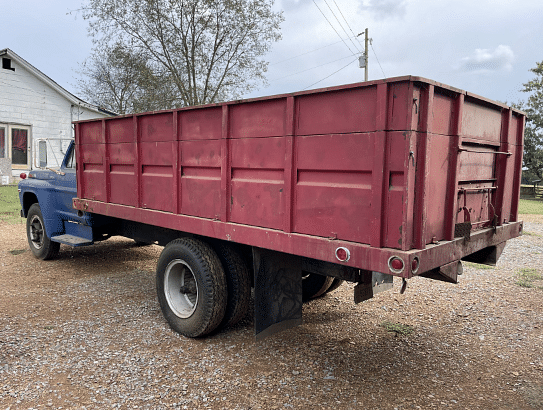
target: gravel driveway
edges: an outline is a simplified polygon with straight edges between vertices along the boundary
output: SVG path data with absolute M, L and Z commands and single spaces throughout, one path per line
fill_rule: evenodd
M 35 259 L 27 248 L 24 225 L 0 224 L 0 409 L 100 409 L 104 408 L 179 409 L 309 409 L 320 408 L 349 409 L 543 409 L 543 289 L 517 286 L 518 270 L 543 266 L 543 218 L 526 216 L 525 235 L 508 243 L 497 268 L 483 270 L 477 265 L 467 265 L 457 285 L 416 278 L 410 280 L 406 293 L 400 296 L 398 281 L 392 290 L 356 306 L 352 301 L 352 285 L 345 285 L 333 293 L 304 305 L 304 325 L 255 343 L 251 316 L 244 319 L 239 325 L 204 339 L 189 340 L 171 331 L 162 316 L 155 295 L 154 270 L 161 247 L 136 247 L 132 241 L 114 238 L 92 247 L 72 249 L 62 246 L 59 259 L 46 262 Z

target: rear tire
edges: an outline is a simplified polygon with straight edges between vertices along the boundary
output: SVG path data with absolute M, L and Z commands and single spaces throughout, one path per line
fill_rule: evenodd
M 329 289 L 327 289 L 326 293 L 329 293 L 339 288 L 344 282 L 344 280 L 338 278 L 334 278 L 334 279 Z
M 201 337 L 214 331 L 221 322 L 225 314 L 227 299 L 227 291 L 225 275 L 219 258 L 213 249 L 206 243 L 192 238 L 183 238 L 171 242 L 164 248 L 157 263 L 156 282 L 158 299 L 164 316 L 173 330 L 187 337 Z
M 314 299 L 325 294 L 332 284 L 335 278 L 326 276 L 313 273 L 302 272 L 303 276 L 302 281 L 302 301 L 305 302 L 309 300 Z
M 219 244 L 215 248 L 221 261 L 225 273 L 228 293 L 226 310 L 225 315 L 219 327 L 233 326 L 246 316 L 250 305 L 251 285 L 251 278 L 250 271 L 243 257 L 233 247 L 228 244 Z
M 51 259 L 57 256 L 60 248 L 60 243 L 51 241 L 46 232 L 43 216 L 39 204 L 33 203 L 29 209 L 27 216 L 26 226 L 28 243 L 34 256 L 40 259 L 45 260 Z

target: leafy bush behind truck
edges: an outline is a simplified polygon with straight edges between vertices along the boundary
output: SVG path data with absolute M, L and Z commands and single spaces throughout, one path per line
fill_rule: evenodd
M 116 235 L 165 246 L 157 265 L 157 293 L 163 313 L 172 328 L 189 337 L 202 336 L 241 319 L 247 312 L 251 290 L 254 286 L 256 335 L 260 337 L 301 322 L 302 302 L 336 288 L 344 280 L 357 283 L 353 294 L 357 303 L 391 287 L 393 275 L 405 280 L 417 275 L 456 283 L 463 259 L 495 265 L 507 240 L 520 235 L 523 224 L 517 220 L 523 146 L 524 114 L 509 107 L 427 79 L 409 76 L 269 97 L 75 123 L 75 140 L 58 172 L 35 170 L 19 185 L 22 213 L 27 219 L 29 245 L 36 256 L 45 260 L 56 255 L 60 242 L 80 247 Z

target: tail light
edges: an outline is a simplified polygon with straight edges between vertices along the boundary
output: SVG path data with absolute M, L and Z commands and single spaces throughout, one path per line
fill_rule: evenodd
M 401 273 L 404 269 L 405 265 L 403 260 L 398 257 L 394 256 L 388 259 L 388 266 L 390 270 L 394 273 Z
M 340 247 L 336 249 L 335 254 L 336 257 L 339 261 L 344 262 L 348 261 L 350 258 L 350 252 L 347 248 L 343 247 Z
M 411 270 L 414 275 L 418 270 L 419 268 L 419 259 L 416 257 L 412 260 L 411 265 Z

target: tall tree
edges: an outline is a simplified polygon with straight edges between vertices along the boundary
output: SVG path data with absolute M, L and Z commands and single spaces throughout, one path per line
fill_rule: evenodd
M 105 78 L 94 74 L 106 67 L 116 80 L 127 87 L 121 98 L 119 93 L 123 88 L 116 88 L 115 99 L 129 101 L 155 90 L 164 90 L 164 78 L 174 94 L 153 101 L 152 109 L 197 105 L 239 98 L 265 82 L 264 74 L 268 65 L 263 59 L 274 41 L 280 40 L 280 24 L 283 20 L 282 13 L 272 11 L 273 0 L 87 0 L 83 8 L 83 16 L 89 23 L 89 32 L 95 42 L 96 51 L 106 52 L 106 54 L 96 52 L 87 65 L 86 75 L 91 79 Z M 147 74 L 137 88 L 144 94 L 132 93 L 134 82 L 126 81 L 132 76 L 138 77 L 137 70 L 147 70 Z M 127 65 L 123 62 L 125 58 L 131 63 Z M 89 81 L 82 84 L 93 85 Z
M 536 64 L 536 67 L 530 70 L 535 74 L 535 78 L 524 84 L 522 91 L 530 94 L 527 101 L 522 107 L 526 111 L 527 117 L 525 135 L 523 165 L 524 165 L 523 178 L 526 182 L 530 182 L 543 179 L 543 61 Z
M 121 114 L 153 110 L 175 106 L 175 93 L 168 75 L 158 75 L 146 55 L 127 48 L 123 44 L 117 43 L 111 46 L 96 47 L 93 53 L 80 67 L 79 73 L 85 77 L 78 80 L 77 85 L 80 93 L 85 99 L 106 109 Z

